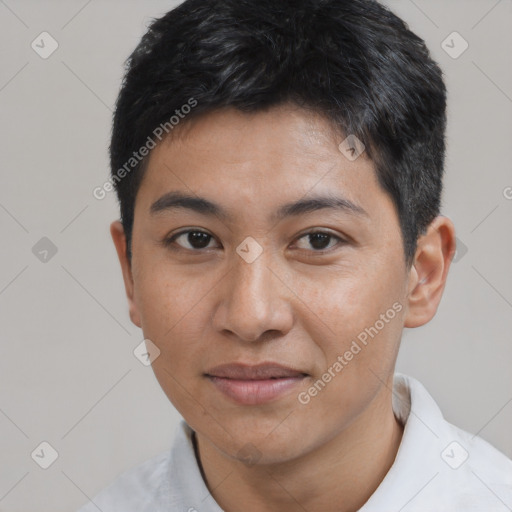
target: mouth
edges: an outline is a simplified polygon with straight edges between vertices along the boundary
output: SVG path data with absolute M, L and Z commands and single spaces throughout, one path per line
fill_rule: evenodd
M 276 400 L 287 394 L 310 375 L 300 370 L 274 363 L 263 363 L 258 365 L 232 364 L 221 365 L 211 369 L 205 375 L 219 392 L 239 404 L 246 405 L 257 405 Z

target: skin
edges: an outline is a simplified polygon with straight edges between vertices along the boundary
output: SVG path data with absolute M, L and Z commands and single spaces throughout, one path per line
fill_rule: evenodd
M 245 512 L 318 510 L 344 512 L 358 510 L 374 492 L 395 460 L 403 429 L 393 415 L 391 403 L 392 378 L 403 328 L 424 325 L 436 314 L 456 245 L 452 221 L 439 215 L 420 238 L 412 267 L 406 267 L 398 218 L 390 197 L 379 187 L 373 164 L 364 153 L 352 162 L 337 147 L 344 139 L 323 117 L 287 104 L 262 112 L 248 114 L 229 109 L 210 113 L 184 123 L 152 151 L 136 200 L 131 263 L 126 256 L 126 241 L 121 222 L 111 224 L 111 233 L 120 259 L 132 321 L 162 351 L 152 366 L 164 392 L 196 433 L 200 462 L 211 494 L 225 512 L 237 512 L 243 502 Z M 222 394 L 203 374 L 216 365 L 235 362 L 256 364 L 265 360 L 291 366 L 310 375 L 281 398 L 261 405 L 238 405 Z M 304 405 L 298 401 L 298 394 L 308 390 L 350 347 L 359 334 L 372 325 L 397 302 L 403 307 L 317 395 Z M 269 216 L 283 204 L 325 193 L 346 198 L 365 210 L 366 216 L 327 208 L 274 222 Z M 150 206 L 166 192 L 179 191 L 215 201 L 234 216 L 228 221 L 182 208 L 151 214 Z M 254 238 L 264 251 L 253 263 L 247 263 L 235 250 L 247 236 Z M 191 245 L 185 234 L 166 247 L 164 239 L 186 229 L 210 233 L 205 246 Z M 305 233 L 321 230 L 332 235 L 319 250 Z M 243 459 L 248 450 L 255 455 L 249 464 Z

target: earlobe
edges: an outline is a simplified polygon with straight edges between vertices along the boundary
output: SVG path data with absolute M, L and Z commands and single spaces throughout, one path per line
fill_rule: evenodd
M 455 231 L 452 221 L 445 216 L 437 216 L 429 226 L 426 233 L 419 238 L 414 262 L 409 275 L 409 293 L 407 297 L 408 309 L 403 326 L 412 328 L 424 325 L 432 319 L 436 312 L 442 297 L 450 265 L 456 250 Z
M 129 305 L 129 312 L 131 321 L 137 326 L 141 328 L 140 316 L 134 295 L 134 284 L 131 265 L 127 255 L 127 250 L 126 237 L 122 223 L 119 221 L 113 221 L 110 227 L 110 232 L 115 246 L 122 271 L 126 294 Z

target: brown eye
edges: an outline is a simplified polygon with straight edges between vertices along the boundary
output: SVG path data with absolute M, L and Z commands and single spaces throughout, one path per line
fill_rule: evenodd
M 176 234 L 171 237 L 165 241 L 165 245 L 168 246 L 176 243 L 180 248 L 191 250 L 198 250 L 207 248 L 210 242 L 213 238 L 213 236 L 203 231 L 195 230 L 188 230 Z M 176 241 L 181 240 L 179 243 Z
M 305 239 L 306 241 L 306 247 L 300 247 L 298 248 L 309 250 L 307 246 L 308 244 L 310 248 L 313 248 L 313 252 L 327 251 L 345 242 L 344 240 L 337 236 L 331 233 L 322 231 L 317 231 L 313 232 L 310 232 L 303 235 L 298 239 L 299 241 Z M 337 241 L 337 243 L 331 244 L 332 241 Z

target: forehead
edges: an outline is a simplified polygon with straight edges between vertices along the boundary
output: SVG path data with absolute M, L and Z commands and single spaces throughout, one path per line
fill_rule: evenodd
M 367 211 L 389 203 L 389 199 L 378 184 L 373 163 L 364 153 L 355 160 L 349 159 L 338 147 L 347 137 L 333 128 L 332 124 L 320 115 L 287 105 L 255 113 L 244 113 L 234 109 L 229 109 L 208 113 L 190 121 L 185 121 L 152 151 L 138 195 L 146 211 L 166 192 L 179 191 L 225 203 L 233 212 L 244 215 L 249 207 L 272 212 L 276 211 L 276 206 L 302 197 L 324 195 L 339 196 Z

